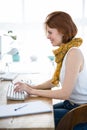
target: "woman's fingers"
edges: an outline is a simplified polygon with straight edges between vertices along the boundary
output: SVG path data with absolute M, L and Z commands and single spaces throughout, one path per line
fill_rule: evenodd
M 24 83 L 18 82 L 17 82 L 13 85 L 15 85 L 15 89 L 14 90 L 15 92 L 19 92 L 22 91 L 23 87 L 22 88 L 23 84 Z

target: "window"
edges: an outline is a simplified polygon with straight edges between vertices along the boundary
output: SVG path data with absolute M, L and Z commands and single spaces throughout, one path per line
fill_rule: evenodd
M 22 11 L 22 1 L 20 0 L 0 0 L 0 23 L 16 23 L 14 22 L 19 23 L 23 21 L 22 18 L 22 14 L 23 16 Z

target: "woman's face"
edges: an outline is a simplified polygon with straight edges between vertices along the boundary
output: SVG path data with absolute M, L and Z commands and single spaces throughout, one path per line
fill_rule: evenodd
M 60 31 L 59 33 L 57 29 L 53 28 L 51 28 L 47 26 L 47 38 L 52 42 L 50 43 L 54 46 L 60 46 L 62 44 L 62 40 L 63 34 L 60 33 Z

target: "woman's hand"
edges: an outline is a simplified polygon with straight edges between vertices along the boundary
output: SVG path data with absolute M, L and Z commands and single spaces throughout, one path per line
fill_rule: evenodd
M 14 91 L 17 92 L 25 91 L 30 94 L 31 94 L 32 87 L 31 86 L 26 84 L 26 83 L 21 82 L 17 82 L 13 85 L 15 85 L 15 87 Z

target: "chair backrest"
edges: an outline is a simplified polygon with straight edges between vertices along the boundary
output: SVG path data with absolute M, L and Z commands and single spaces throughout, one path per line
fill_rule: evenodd
M 80 123 L 84 123 L 87 122 L 87 104 L 83 105 L 82 105 L 76 108 L 75 108 L 70 111 L 61 119 L 56 128 L 56 130 L 73 130 L 73 127 L 78 124 Z

